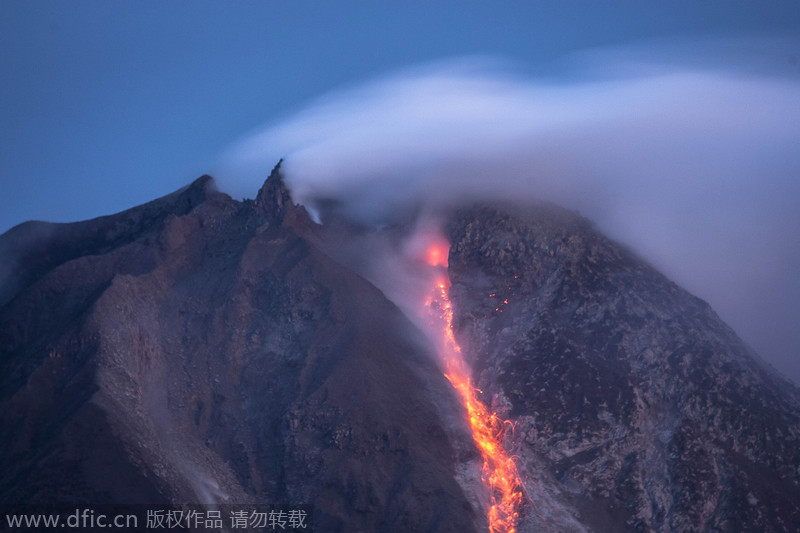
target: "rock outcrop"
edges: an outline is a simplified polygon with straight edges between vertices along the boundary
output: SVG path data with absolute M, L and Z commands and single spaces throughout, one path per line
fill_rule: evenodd
M 522 208 L 477 207 L 459 211 L 450 219 L 450 271 L 458 337 L 472 361 L 478 387 L 484 391 L 486 401 L 515 423 L 517 451 L 533 485 L 532 497 L 541 499 L 538 511 L 530 510 L 529 531 L 551 516 L 559 531 L 800 531 L 800 395 L 795 387 L 766 368 L 701 299 L 691 296 L 621 246 L 606 239 L 577 215 L 547 204 Z
M 455 402 L 422 339 L 396 307 L 368 282 L 329 258 L 302 235 L 312 223 L 292 202 L 276 168 L 254 202 L 238 202 L 211 189 L 206 178 L 177 193 L 121 214 L 74 225 L 52 225 L 46 238 L 21 243 L 19 227 L 0 238 L 0 246 L 15 246 L 19 255 L 16 273 L 3 287 L 10 297 L 0 311 L 0 500 L 4 503 L 301 503 L 314 505 L 314 527 L 319 531 L 472 531 L 482 522 L 454 479 L 457 455 L 471 452 L 442 428 L 459 418 Z
M 358 532 L 399 531 L 455 532 L 486 531 L 485 510 L 468 473 L 478 458 L 460 407 L 431 350 L 432 344 L 382 292 L 355 271 L 367 261 L 344 264 L 342 257 L 370 253 L 369 247 L 387 234 L 384 251 L 403 239 L 413 222 L 375 232 L 343 221 L 321 229 L 293 199 L 277 166 L 253 200 L 238 202 L 217 191 L 207 176 L 168 196 L 116 215 L 73 224 L 25 223 L 0 236 L 0 503 L 312 504 L 315 530 Z M 515 426 L 507 441 L 529 486 L 520 531 L 800 531 L 800 393 L 758 360 L 704 302 L 685 292 L 623 247 L 603 237 L 578 215 L 541 203 L 527 206 L 478 206 L 441 213 L 451 245 L 449 263 L 456 336 L 470 362 L 484 401 Z

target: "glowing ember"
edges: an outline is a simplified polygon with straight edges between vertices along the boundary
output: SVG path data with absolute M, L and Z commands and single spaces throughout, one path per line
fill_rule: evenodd
M 448 265 L 449 243 L 442 239 L 437 239 L 434 243 L 429 245 L 426 250 L 425 257 L 425 262 L 431 266 L 442 266 L 447 267 Z
M 442 336 L 440 350 L 445 368 L 445 375 L 456 390 L 467 412 L 471 432 L 483 458 L 482 479 L 489 489 L 491 501 L 488 513 L 489 532 L 494 533 L 515 533 L 519 517 L 519 509 L 523 501 L 523 484 L 514 461 L 504 448 L 503 443 L 507 421 L 500 419 L 494 412 L 490 412 L 477 396 L 479 392 L 472 384 L 469 371 L 453 332 L 453 309 L 449 297 L 449 279 L 444 273 L 436 279 L 426 302 L 427 307 L 436 313 L 437 327 L 441 327 Z M 430 249 L 426 257 L 444 255 L 445 266 L 449 245 L 443 250 L 439 248 L 435 251 Z M 428 261 L 433 266 L 441 264 Z

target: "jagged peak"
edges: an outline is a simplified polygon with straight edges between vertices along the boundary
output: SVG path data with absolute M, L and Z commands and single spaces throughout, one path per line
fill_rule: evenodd
M 294 204 L 290 191 L 285 182 L 281 167 L 283 160 L 282 158 L 275 166 L 259 191 L 254 202 L 254 207 L 256 214 L 274 223 L 281 224 L 289 214 L 293 220 L 299 215 L 302 220 L 310 219 L 305 209 L 301 206 Z
M 204 174 L 198 178 L 193 181 L 189 186 L 189 188 L 196 188 L 202 190 L 209 190 L 207 189 L 215 190 L 216 186 L 214 178 L 208 174 Z

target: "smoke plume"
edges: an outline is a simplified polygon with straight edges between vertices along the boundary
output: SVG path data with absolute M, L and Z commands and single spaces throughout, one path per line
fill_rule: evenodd
M 800 73 L 785 42 L 774 42 L 765 53 L 779 67 L 758 63 L 763 54 L 749 54 L 744 62 L 729 61 L 724 68 L 692 55 L 689 48 L 679 53 L 674 50 L 652 61 L 629 51 L 586 54 L 558 76 L 525 76 L 507 62 L 481 58 L 467 58 L 400 72 L 326 96 L 303 110 L 246 138 L 230 150 L 217 173 L 233 194 L 249 192 L 280 157 L 295 200 L 314 209 L 334 201 L 349 216 L 364 223 L 383 224 L 409 205 L 436 206 L 483 199 L 545 199 L 579 211 L 608 235 L 630 246 L 680 284 L 705 300 L 770 362 L 800 383 L 800 239 L 796 236 L 800 223 L 800 149 Z

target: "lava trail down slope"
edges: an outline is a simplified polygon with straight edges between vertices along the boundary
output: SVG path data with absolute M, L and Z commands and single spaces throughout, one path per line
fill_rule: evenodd
M 278 165 L 252 200 L 236 201 L 217 190 L 207 175 L 171 195 L 111 216 L 70 224 L 25 222 L 0 237 L 0 443 L 0 503 L 131 504 L 312 504 L 314 530 L 327 532 L 614 531 L 800 531 L 800 392 L 759 360 L 702 300 L 693 297 L 574 213 L 548 204 L 450 206 L 436 213 L 442 238 L 411 271 L 426 271 L 421 293 L 405 282 L 403 248 L 414 236 L 421 207 L 380 228 L 361 227 L 330 203 L 320 207 L 321 225 L 293 202 Z

